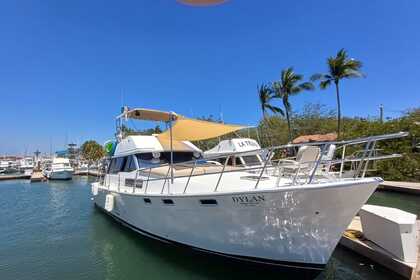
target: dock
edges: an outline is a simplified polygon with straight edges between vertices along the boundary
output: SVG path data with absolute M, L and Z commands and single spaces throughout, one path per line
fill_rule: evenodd
M 24 179 L 28 179 L 32 176 L 25 174 L 11 174 L 9 175 L 0 175 L 0 181 L 3 180 L 9 180 Z
M 36 171 L 34 170 L 30 178 L 30 181 L 33 182 L 38 182 L 46 180 L 46 179 L 42 172 L 40 171 Z
M 378 190 L 389 191 L 391 191 L 403 193 L 420 195 L 420 182 L 411 182 L 391 181 L 385 181 L 378 186 Z
M 391 254 L 371 241 L 364 239 L 362 234 L 344 234 L 339 243 L 340 245 L 357 253 L 400 275 L 406 279 L 415 280 L 420 280 L 420 220 L 417 220 L 417 249 L 418 253 L 417 258 L 417 263 L 410 263 L 404 262 L 396 258 Z M 348 227 L 348 232 L 363 233 L 361 224 L 360 217 L 356 216 Z

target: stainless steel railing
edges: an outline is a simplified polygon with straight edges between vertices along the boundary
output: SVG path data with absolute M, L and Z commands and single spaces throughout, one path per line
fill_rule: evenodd
M 334 177 L 339 180 L 345 171 L 344 167 L 346 163 L 357 163 L 356 170 L 353 170 L 353 178 L 365 177 L 368 165 L 370 161 L 395 158 L 402 156 L 397 154 L 377 156 L 375 152 L 375 146 L 378 141 L 400 138 L 409 135 L 405 132 L 391 134 L 360 138 L 352 140 L 332 142 L 321 142 L 301 144 L 289 144 L 251 151 L 257 154 L 266 154 L 262 165 L 258 166 L 237 168 L 233 170 L 226 170 L 227 164 L 230 158 L 235 157 L 251 153 L 249 151 L 232 153 L 214 156 L 178 163 L 171 165 L 168 163 L 150 167 L 137 169 L 135 176 L 133 188 L 133 194 L 138 185 L 138 181 L 141 180 L 141 186 L 144 187 L 144 194 L 147 194 L 150 182 L 157 181 L 163 181 L 160 193 L 163 194 L 167 185 L 167 192 L 170 193 L 170 186 L 176 179 L 187 178 L 182 194 L 186 193 L 191 180 L 193 177 L 209 175 L 219 175 L 213 191 L 217 192 L 224 175 L 229 173 L 240 172 L 248 172 L 252 171 L 259 172 L 254 188 L 257 189 L 265 172 L 271 176 L 277 177 L 276 186 L 279 186 L 280 179 L 286 175 L 283 170 L 288 167 L 287 163 L 282 164 L 282 159 L 272 160 L 275 151 L 291 148 L 298 148 L 309 145 L 321 147 L 317 161 L 297 162 L 293 165 L 296 170 L 294 174 L 288 174 L 292 179 L 292 185 L 310 184 L 314 183 L 315 178 L 319 175 L 324 178 L 333 178 L 328 175 L 329 170 L 324 174 L 319 168 L 326 165 L 333 166 L 340 164 L 339 174 Z M 322 159 L 327 147 L 332 144 L 336 145 L 337 149 L 342 149 L 341 158 L 337 159 Z M 345 157 L 346 150 L 349 146 L 365 144 L 361 158 Z M 174 176 L 174 172 L 170 169 L 181 166 L 191 168 L 191 170 L 188 175 Z M 220 167 L 221 171 L 216 171 L 203 174 L 194 174 L 197 167 Z M 165 176 L 152 175 L 154 168 L 168 167 L 168 169 Z M 220 158 L 226 158 L 223 165 L 206 165 L 206 161 L 214 160 Z M 297 181 L 300 176 L 304 177 L 303 183 Z M 120 189 L 120 176 L 118 176 L 118 189 Z M 301 174 L 302 168 L 307 171 Z M 110 185 L 110 181 L 108 178 L 108 189 Z M 106 184 L 106 177 L 104 181 Z

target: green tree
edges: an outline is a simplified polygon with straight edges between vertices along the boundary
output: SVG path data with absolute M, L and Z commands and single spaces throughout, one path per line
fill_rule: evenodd
M 262 113 L 263 115 L 263 121 L 262 132 L 261 134 L 263 138 L 267 139 L 267 143 L 271 146 L 272 144 L 272 140 L 268 131 L 270 126 L 269 125 L 268 111 L 271 111 L 273 113 L 278 113 L 283 116 L 284 116 L 284 111 L 280 108 L 271 104 L 271 102 L 274 97 L 274 93 L 271 87 L 267 85 L 263 84 L 262 85 L 257 87 L 258 95 Z
M 282 109 L 278 107 L 274 106 L 270 103 L 271 101 L 274 97 L 273 92 L 271 87 L 264 84 L 256 88 L 258 89 L 259 100 L 263 116 L 263 119 L 267 119 L 267 111 L 270 111 L 274 113 L 279 113 L 284 116 L 284 113 Z
M 348 57 L 346 50 L 342 49 L 333 57 L 329 57 L 327 60 L 328 69 L 328 73 L 322 74 L 316 74 L 311 77 L 311 81 L 320 81 L 319 85 L 321 89 L 325 89 L 333 83 L 335 84 L 337 104 L 337 132 L 338 138 L 340 138 L 341 132 L 341 110 L 340 97 L 339 84 L 342 79 L 357 78 L 365 76 L 360 72 L 362 65 L 361 61 L 356 60 Z
M 81 147 L 81 151 L 83 158 L 91 163 L 99 160 L 105 156 L 105 151 L 103 147 L 95 141 L 94 140 L 90 140 L 85 142 L 84 143 Z
M 290 67 L 281 71 L 281 77 L 280 81 L 274 82 L 273 87 L 274 97 L 281 99 L 284 107 L 287 121 L 288 129 L 288 135 L 289 143 L 292 139 L 292 133 L 291 128 L 290 117 L 292 109 L 289 99 L 290 96 L 296 95 L 306 90 L 312 90 L 315 88 L 311 82 L 301 82 L 303 79 L 303 75 L 298 74 L 294 72 L 292 67 Z

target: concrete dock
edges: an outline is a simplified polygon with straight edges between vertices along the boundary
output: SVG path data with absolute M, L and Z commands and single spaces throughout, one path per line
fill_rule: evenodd
M 31 175 L 23 174 L 12 174 L 8 175 L 0 175 L 0 180 L 7 180 L 24 179 L 29 179 Z
M 38 182 L 46 180 L 46 179 L 42 172 L 40 171 L 33 171 L 32 176 L 31 174 L 30 181 L 33 182 Z
M 385 181 L 378 186 L 378 190 L 391 191 L 404 193 L 420 195 L 420 182 L 411 182 L 391 181 Z
M 356 216 L 348 227 L 349 233 L 355 232 L 360 234 L 344 234 L 339 244 L 383 266 L 407 279 L 414 280 L 420 280 L 420 220 L 417 220 L 417 248 L 418 252 L 417 259 L 417 263 L 410 263 L 404 262 L 396 258 L 391 254 L 371 241 L 365 239 L 361 233 L 363 233 L 360 217 Z

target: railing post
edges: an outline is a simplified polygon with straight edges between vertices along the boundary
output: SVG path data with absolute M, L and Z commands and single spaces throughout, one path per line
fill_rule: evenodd
M 362 178 L 364 178 L 367 170 L 368 165 L 374 149 L 376 144 L 376 142 L 375 140 L 372 144 L 372 146 L 370 148 L 369 154 L 365 164 L 364 169 L 362 174 Z
M 254 189 L 257 189 L 259 183 L 261 178 L 262 178 L 262 176 L 267 165 L 269 160 L 270 160 L 273 150 L 270 150 L 266 157 L 264 165 L 262 170 L 261 171 L 257 181 L 255 185 Z
M 339 178 L 342 178 L 342 173 L 343 175 L 345 160 L 345 154 L 347 145 L 344 145 L 343 147 L 342 156 L 340 168 Z
M 121 177 L 119 173 L 118 175 L 118 192 L 120 192 L 120 177 Z
M 227 164 L 230 157 L 231 156 L 227 156 L 227 157 L 224 164 L 221 172 L 217 182 L 216 186 L 214 190 L 214 192 L 216 192 L 218 188 L 220 182 L 225 169 Z
M 186 185 L 184 189 L 183 193 L 184 195 L 186 191 L 190 181 L 191 177 L 192 176 L 197 163 L 197 160 L 195 160 L 194 165 L 192 169 L 189 177 L 188 178 Z
M 359 173 L 360 173 L 363 163 L 369 150 L 369 148 L 371 144 L 372 140 L 369 140 L 366 145 L 364 150 L 363 155 L 359 164 L 357 167 L 357 171 L 355 173 L 353 177 L 356 178 L 357 178 Z
M 168 171 L 165 178 L 161 192 L 162 195 L 163 193 L 164 189 L 167 179 L 168 181 L 168 177 L 170 170 L 170 168 L 168 168 Z M 168 193 L 169 191 L 169 186 L 168 188 Z
M 150 167 L 147 179 L 145 188 L 145 192 L 144 192 L 146 195 L 147 191 L 147 190 L 150 178 L 152 168 Z
M 135 193 L 135 190 L 137 186 L 138 173 L 138 169 L 136 169 L 136 173 L 134 181 L 133 189 L 133 193 Z

